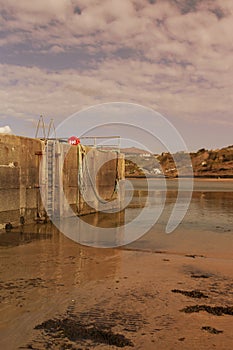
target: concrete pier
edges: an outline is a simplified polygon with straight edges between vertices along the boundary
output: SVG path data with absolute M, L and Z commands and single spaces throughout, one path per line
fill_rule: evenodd
M 123 197 L 123 190 L 118 185 L 124 177 L 124 158 L 122 154 L 112 151 L 101 150 L 83 146 L 73 146 L 57 141 L 45 141 L 11 135 L 0 134 L 0 228 L 4 227 L 6 223 L 11 222 L 14 226 L 20 224 L 20 217 L 24 217 L 26 223 L 30 223 L 44 218 L 48 215 L 64 216 L 68 215 L 71 208 L 76 215 L 83 215 L 97 211 L 101 206 L 102 200 L 112 202 L 113 207 L 120 208 Z M 87 160 L 83 159 L 89 153 Z M 44 198 L 40 198 L 42 193 Z

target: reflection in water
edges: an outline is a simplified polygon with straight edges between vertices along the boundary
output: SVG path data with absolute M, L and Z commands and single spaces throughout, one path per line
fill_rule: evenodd
M 192 195 L 192 199 L 188 210 L 184 218 L 177 229 L 172 233 L 167 235 L 165 232 L 166 225 L 176 201 L 177 193 L 176 182 L 172 181 L 167 188 L 171 189 L 167 192 L 165 206 L 161 216 L 157 222 L 146 235 L 136 242 L 132 243 L 129 247 L 131 248 L 155 250 L 156 251 L 160 250 L 169 252 L 185 254 L 198 254 L 208 256 L 216 256 L 224 258 L 232 258 L 233 240 L 233 182 L 205 181 L 197 181 L 194 186 L 195 190 Z M 160 191 L 150 191 L 149 196 L 149 205 L 155 208 L 159 205 Z M 138 191 L 138 197 L 134 197 L 133 207 L 140 206 L 143 202 L 141 195 L 147 192 Z M 154 188 L 159 187 L 159 182 L 155 181 Z M 181 194 L 185 200 L 186 193 L 184 190 Z M 205 188 L 204 184 L 208 190 L 202 191 L 199 190 Z M 134 182 L 138 185 L 138 179 Z M 157 205 L 155 199 L 157 197 Z M 147 220 L 147 216 L 143 219 Z M 129 206 L 128 211 L 131 211 Z
M 173 209 L 177 198 L 177 189 L 176 182 L 172 181 L 169 185 L 170 190 L 166 194 L 166 199 L 163 211 L 156 223 L 152 225 L 151 229 L 143 237 L 129 245 L 130 248 L 156 250 L 160 250 L 185 254 L 198 254 L 208 256 L 232 257 L 233 239 L 233 201 L 232 182 L 213 182 L 199 181 L 195 185 L 196 191 L 193 192 L 189 209 L 183 220 L 175 231 L 168 235 L 165 232 L 166 225 Z M 138 217 L 143 208 L 147 207 L 151 210 L 144 212 L 143 219 L 144 224 L 151 222 L 151 216 L 163 205 L 164 197 L 164 191 L 161 191 L 159 184 L 155 179 L 154 189 L 148 191 L 144 183 L 141 189 L 136 187 L 133 198 L 123 213 L 116 215 L 101 213 L 85 217 L 84 220 L 97 227 L 114 227 L 118 225 L 126 224 Z M 188 192 L 182 191 L 181 195 L 185 200 Z M 199 191 L 207 183 L 207 191 Z M 136 180 L 133 184 L 140 187 L 140 181 Z M 126 189 L 126 198 L 128 194 Z M 212 192 L 208 190 L 212 188 Z M 224 191 L 221 190 L 223 186 Z
M 205 229 L 214 230 L 215 226 L 221 222 L 221 225 L 226 227 L 229 229 L 233 229 L 233 192 L 193 192 L 189 209 L 180 227 L 186 226 L 195 221 L 197 229 Z M 82 217 L 82 220 L 96 227 L 103 227 L 103 228 L 120 226 L 129 222 L 136 218 L 145 206 L 153 208 L 159 207 L 163 204 L 164 194 L 162 191 L 154 191 L 136 190 L 134 192 L 134 196 L 132 200 L 125 210 L 118 213 L 109 214 L 105 213 L 97 213 Z M 169 191 L 166 195 L 166 200 L 163 212 L 158 222 L 165 224 L 171 212 L 177 198 L 177 191 Z M 185 192 L 182 193 L 183 198 L 187 197 Z M 144 219 L 146 222 L 147 218 L 145 215 Z
M 162 248 L 165 250 L 171 249 L 171 241 L 173 249 L 179 250 L 181 244 L 184 250 L 189 250 L 195 240 L 198 245 L 199 243 L 197 237 L 201 230 L 203 238 L 208 233 L 212 232 L 211 240 L 216 244 L 216 251 L 218 246 L 216 239 L 222 239 L 224 233 L 228 234 L 225 240 L 229 243 L 229 247 L 232 248 L 232 241 L 229 241 L 229 237 L 232 237 L 233 219 L 233 201 L 232 182 L 216 181 L 196 181 L 189 209 L 183 220 L 177 229 L 167 238 L 165 233 L 165 228 L 173 209 L 177 199 L 177 180 L 167 181 L 167 192 L 164 191 L 163 184 L 159 179 L 149 179 L 149 186 L 144 178 L 131 180 L 134 187 L 133 198 L 125 209 L 120 212 L 110 213 L 105 213 L 101 212 L 81 217 L 78 222 L 76 217 L 62 220 L 57 227 L 63 232 L 70 232 L 67 236 L 83 244 L 110 247 L 116 245 L 130 244 L 130 242 L 135 240 L 140 237 L 141 232 L 146 231 L 150 231 L 140 239 L 135 244 L 141 248 L 153 249 Z M 0 246 L 15 246 L 31 242 L 35 240 L 52 240 L 53 236 L 52 232 L 56 229 L 49 225 L 35 225 L 31 228 L 25 227 L 18 231 L 15 229 L 9 233 L 5 233 L 0 234 Z M 185 185 L 180 195 L 185 199 L 189 195 L 185 190 Z M 131 198 L 131 190 L 126 188 L 125 198 Z M 184 234 L 189 237 L 189 241 L 184 240 Z M 202 191 L 203 187 L 208 190 Z M 184 241 L 186 241 L 186 246 L 184 246 Z
M 34 224 L 36 225 L 25 226 L 23 225 L 12 230 L 8 232 L 3 231 L 0 235 L 0 247 L 12 247 L 30 243 L 33 241 L 48 239 L 52 239 L 52 234 L 53 228 L 51 224 L 43 225 L 38 224 L 38 225 Z
M 198 197 L 200 197 L 199 202 L 200 200 L 200 208 L 203 210 L 211 211 L 215 212 L 215 213 L 220 211 L 220 215 L 233 215 L 233 192 L 203 192 L 198 194 Z

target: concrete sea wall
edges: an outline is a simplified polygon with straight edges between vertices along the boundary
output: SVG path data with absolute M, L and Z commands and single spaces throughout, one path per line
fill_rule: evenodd
M 111 201 L 114 207 L 120 208 L 123 194 L 122 188 L 118 189 L 117 187 L 119 180 L 124 179 L 124 157 L 117 152 L 117 156 L 113 157 L 113 152 L 87 148 L 83 146 L 79 148 L 62 143 L 55 143 L 53 166 L 55 171 L 52 176 L 53 180 L 53 214 L 61 216 L 69 215 L 68 207 L 72 209 L 75 214 L 82 215 L 97 211 L 101 203 L 100 198 Z M 49 200 L 48 177 L 48 171 L 46 163 L 48 160 L 45 155 L 47 145 L 44 141 L 11 135 L 0 134 L 0 228 L 4 227 L 6 223 L 10 222 L 14 225 L 20 224 L 20 217 L 24 217 L 25 223 L 30 223 L 46 216 L 45 211 L 50 209 L 44 203 Z M 91 151 L 88 163 L 88 172 L 83 165 L 81 159 Z M 91 177 L 103 162 L 104 164 L 100 168 L 95 179 Z M 83 187 L 81 192 L 80 186 L 85 187 L 85 196 L 83 196 Z M 42 201 L 41 193 L 41 189 L 46 198 Z M 40 177 L 40 168 L 42 172 L 42 181 Z M 93 189 L 93 182 L 97 188 Z

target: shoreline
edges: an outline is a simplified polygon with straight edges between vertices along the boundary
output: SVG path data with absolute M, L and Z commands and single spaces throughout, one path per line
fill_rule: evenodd
M 233 182 L 233 175 L 222 175 L 204 176 L 182 176 L 176 177 L 164 176 L 142 175 L 126 175 L 125 178 L 133 178 L 137 179 L 142 178 L 148 178 L 159 179 L 164 178 L 170 180 L 182 178 L 180 179 L 188 179 L 192 178 L 196 180 L 200 179 L 201 180 L 208 180 L 206 181 L 213 180 L 232 180 Z

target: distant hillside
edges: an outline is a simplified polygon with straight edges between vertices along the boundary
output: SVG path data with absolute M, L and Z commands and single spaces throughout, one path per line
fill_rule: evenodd
M 136 155 L 144 154 L 146 153 L 151 154 L 151 153 L 145 150 L 134 147 L 130 147 L 132 148 L 123 148 L 121 149 L 121 153 L 133 155 L 133 154 Z
M 195 176 L 210 176 L 229 177 L 233 177 L 233 145 L 228 147 L 217 150 L 213 150 L 209 151 L 204 149 L 200 149 L 197 153 L 191 153 L 191 157 L 193 165 L 194 171 Z
M 189 176 L 190 172 L 190 167 L 187 166 L 185 159 L 187 156 L 184 152 L 179 152 L 173 155 L 165 152 L 157 156 L 152 155 L 150 156 L 144 156 L 145 151 L 141 150 L 138 152 L 122 152 L 126 154 L 126 176 L 145 176 L 145 174 L 152 176 L 159 176 L 163 174 L 167 177 L 178 177 L 178 167 L 180 176 Z M 219 150 L 211 150 L 201 149 L 196 152 L 190 153 L 190 156 L 193 168 L 193 173 L 195 177 L 229 178 L 233 178 L 233 144 L 232 146 L 226 147 Z M 173 158 L 173 157 L 176 159 L 176 166 Z

